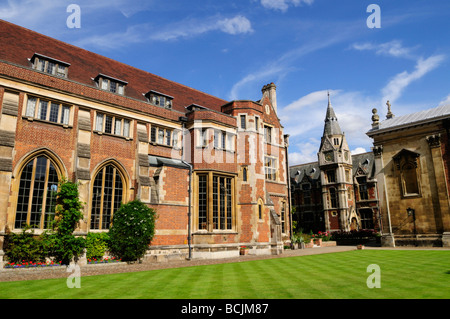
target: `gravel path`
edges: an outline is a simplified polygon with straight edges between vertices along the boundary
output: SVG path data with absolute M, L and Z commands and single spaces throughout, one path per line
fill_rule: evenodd
M 87 276 L 131 272 L 145 271 L 159 269 L 174 268 L 225 263 L 243 262 L 245 261 L 288 257 L 308 255 L 328 253 L 348 251 L 357 249 L 355 246 L 336 246 L 332 247 L 320 247 L 292 250 L 286 250 L 280 255 L 252 255 L 240 256 L 235 258 L 213 259 L 198 259 L 163 262 L 153 262 L 145 261 L 140 264 L 128 264 L 126 263 L 114 264 L 88 265 L 80 267 L 81 276 Z M 68 272 L 67 267 L 55 267 L 52 268 L 5 269 L 0 270 L 0 282 L 10 281 L 31 280 L 58 278 L 66 278 L 73 272 Z

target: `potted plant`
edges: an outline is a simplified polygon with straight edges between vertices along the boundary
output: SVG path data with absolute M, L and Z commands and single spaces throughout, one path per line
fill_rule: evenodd
M 240 246 L 240 255 L 247 255 L 249 251 L 249 247 L 245 246 Z

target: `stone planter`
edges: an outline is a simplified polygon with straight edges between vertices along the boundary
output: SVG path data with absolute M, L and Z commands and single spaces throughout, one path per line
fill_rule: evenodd
M 249 249 L 245 249 L 241 248 L 240 251 L 240 255 L 248 255 Z
M 321 246 L 322 244 L 322 238 L 315 238 L 314 240 L 314 244 L 317 246 Z

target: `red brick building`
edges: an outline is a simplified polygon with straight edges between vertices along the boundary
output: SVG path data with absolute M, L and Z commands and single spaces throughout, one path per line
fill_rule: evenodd
M 250 247 L 250 253 L 259 254 L 280 253 L 284 241 L 290 238 L 290 223 L 287 169 L 287 139 L 277 116 L 276 89 L 274 83 L 264 86 L 260 101 L 227 101 L 4 21 L 0 21 L 0 189 L 0 256 L 5 231 L 20 232 L 25 223 L 37 228 L 36 233 L 42 232 L 53 217 L 55 197 L 58 181 L 64 178 L 80 183 L 81 200 L 85 203 L 83 220 L 76 234 L 107 231 L 120 204 L 138 198 L 157 210 L 156 235 L 149 248 L 149 255 L 203 258 L 236 256 L 241 245 Z

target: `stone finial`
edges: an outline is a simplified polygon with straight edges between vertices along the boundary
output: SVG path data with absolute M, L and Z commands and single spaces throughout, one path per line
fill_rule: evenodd
M 379 123 L 379 115 L 377 114 L 377 110 L 378 109 L 374 108 L 372 110 L 373 115 L 372 116 L 372 126 L 373 128 L 378 127 Z
M 394 117 L 394 115 L 391 111 L 391 105 L 389 101 L 389 99 L 386 103 L 387 107 L 388 107 L 388 111 L 386 117 L 388 119 L 390 119 Z

